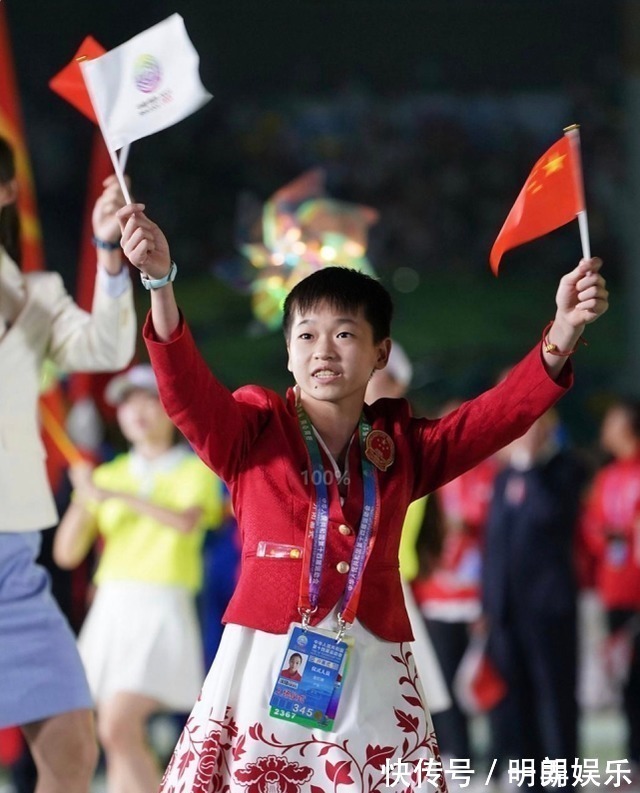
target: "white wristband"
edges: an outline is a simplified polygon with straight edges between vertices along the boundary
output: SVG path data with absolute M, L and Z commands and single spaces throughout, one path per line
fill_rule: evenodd
M 170 269 L 166 276 L 158 279 L 152 279 L 147 275 L 141 272 L 140 275 L 141 281 L 146 290 L 156 290 L 174 281 L 177 273 L 177 264 L 172 260 Z

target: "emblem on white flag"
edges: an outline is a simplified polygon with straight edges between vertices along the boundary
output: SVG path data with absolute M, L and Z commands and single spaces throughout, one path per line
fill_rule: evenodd
M 182 120 L 212 99 L 202 84 L 199 74 L 199 57 L 186 31 L 183 18 L 176 13 L 159 23 L 99 57 L 81 63 L 84 79 L 107 146 L 112 153 L 134 141 L 162 130 Z

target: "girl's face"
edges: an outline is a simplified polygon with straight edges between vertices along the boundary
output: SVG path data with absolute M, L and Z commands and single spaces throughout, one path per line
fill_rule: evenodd
M 301 663 L 301 658 L 297 655 L 292 655 L 289 659 L 289 671 L 293 672 L 297 672 L 299 670 Z
M 326 303 L 321 303 L 303 315 L 296 311 L 293 317 L 288 345 L 289 360 L 288 367 L 303 393 L 303 399 L 340 404 L 353 400 L 362 403 L 367 384 L 374 370 L 383 368 L 387 363 L 390 347 L 390 340 L 386 339 L 379 343 L 374 343 L 372 326 L 364 317 L 362 310 L 355 314 L 337 311 Z
M 4 207 L 15 203 L 17 199 L 17 179 L 12 179 L 5 182 L 0 182 L 0 210 Z
M 127 394 L 117 408 L 117 419 L 122 432 L 128 442 L 134 446 L 139 443 L 165 443 L 171 447 L 174 430 L 173 424 L 165 413 L 157 396 L 143 389 L 134 389 Z
M 614 406 L 608 410 L 602 423 L 600 435 L 601 444 L 605 451 L 617 458 L 622 458 L 633 454 L 637 445 L 637 441 L 634 437 L 631 421 L 628 411 L 623 406 Z

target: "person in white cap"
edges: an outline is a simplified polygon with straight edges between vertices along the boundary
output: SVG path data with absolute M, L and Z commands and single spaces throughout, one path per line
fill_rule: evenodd
M 397 341 L 393 340 L 388 362 L 385 368 L 374 372 L 367 387 L 366 400 L 369 405 L 381 398 L 400 398 L 406 395 L 413 377 L 413 367 L 410 360 L 405 351 Z
M 159 711 L 187 712 L 196 697 L 204 677 L 202 645 L 194 598 L 202 583 L 201 551 L 206 528 L 219 526 L 222 519 L 222 485 L 216 476 L 182 443 L 176 441 L 177 432 L 160 404 L 154 373 L 149 365 L 138 365 L 108 382 L 104 399 L 116 407 L 118 424 L 131 449 L 92 471 L 89 467 L 72 469 L 75 496 L 56 533 L 53 557 L 62 568 L 72 568 L 79 564 L 100 536 L 104 544 L 95 576 L 97 592 L 79 636 L 79 647 L 97 710 L 98 736 L 106 754 L 108 789 L 114 793 L 147 793 L 160 785 L 160 769 L 145 734 L 148 717 Z
M 124 203 L 115 176 L 108 181 L 93 210 L 92 221 L 97 264 L 96 286 L 91 313 L 82 310 L 66 291 L 61 276 L 54 272 L 23 272 L 20 268 L 20 220 L 17 209 L 18 187 L 13 151 L 7 141 L 0 137 L 0 727 L 21 726 L 38 771 L 38 790 L 50 793 L 87 793 L 97 758 L 90 696 L 72 630 L 52 597 L 48 572 L 36 563 L 41 543 L 41 530 L 56 524 L 57 512 L 48 480 L 38 421 L 39 388 L 43 363 L 49 359 L 62 371 L 118 371 L 129 364 L 135 349 L 136 320 L 128 268 L 123 267 L 118 224 L 113 213 Z

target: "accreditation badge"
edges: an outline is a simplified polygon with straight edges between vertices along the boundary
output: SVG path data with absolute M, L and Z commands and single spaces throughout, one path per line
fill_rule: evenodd
M 288 638 L 287 647 L 276 683 L 269 703 L 271 716 L 299 724 L 306 727 L 332 731 L 347 671 L 349 654 L 353 643 L 350 638 L 337 640 L 335 633 L 316 628 L 307 628 L 294 624 Z

